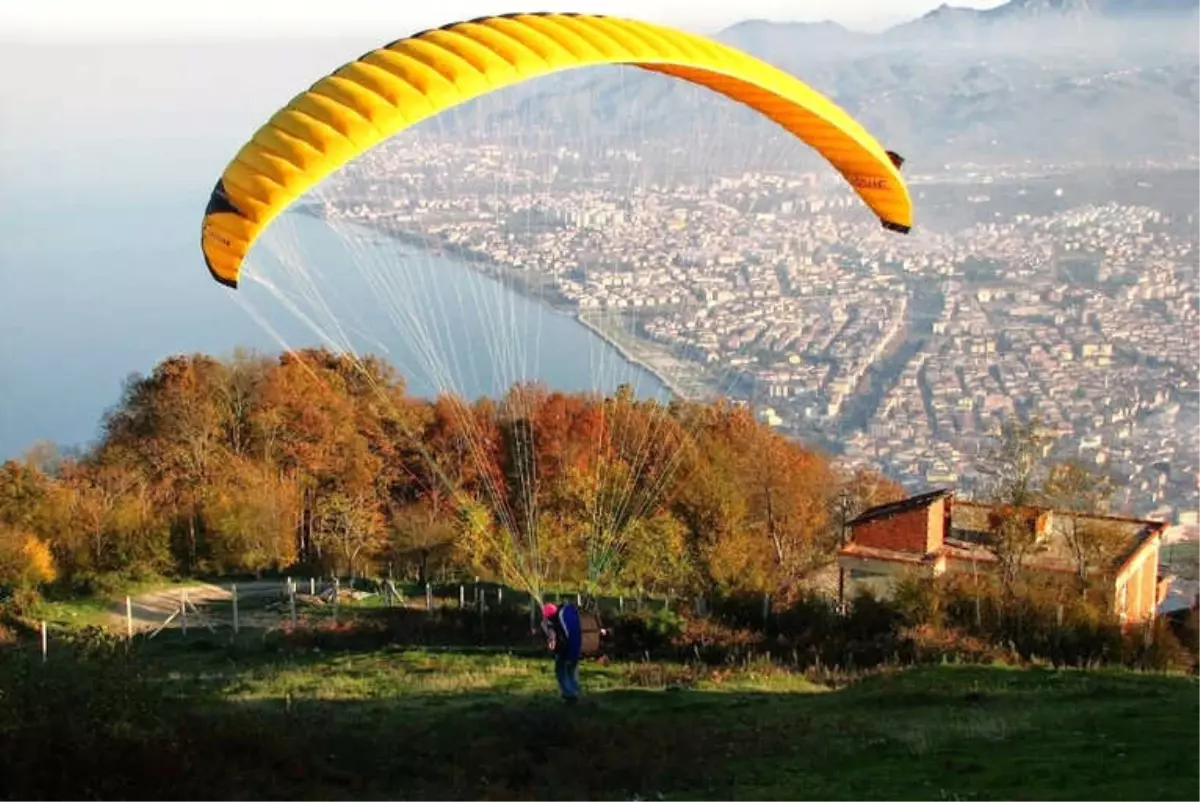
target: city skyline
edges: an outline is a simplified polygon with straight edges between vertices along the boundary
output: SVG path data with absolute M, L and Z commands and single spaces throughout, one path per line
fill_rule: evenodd
M 625 189 L 625 151 L 592 157 L 588 174 L 570 171 L 571 150 L 552 156 L 415 139 L 377 153 L 323 191 L 325 211 L 342 237 L 357 237 L 335 221 L 341 217 L 483 258 L 471 266 L 529 287 L 549 287 L 551 299 L 626 349 L 642 348 L 636 357 L 682 395 L 699 400 L 726 393 L 752 400 L 765 420 L 799 439 L 837 445 L 851 465 L 884 470 L 912 489 L 941 484 L 976 485 L 974 466 L 996 424 L 1016 417 L 1037 417 L 1058 436 L 1064 452 L 1120 474 L 1127 501 L 1196 509 L 1195 445 L 1179 437 L 1195 409 L 1196 378 L 1187 378 L 1196 348 L 1196 237 L 1186 231 L 1196 218 L 1113 197 L 1077 197 L 1069 169 L 1045 167 L 1024 175 L 1000 167 L 980 172 L 966 185 L 953 173 L 917 184 L 928 205 L 954 203 L 978 210 L 972 223 L 911 238 L 895 237 L 867 220 L 850 192 L 827 175 L 723 171 L 715 165 L 676 184 Z M 448 369 L 461 355 L 448 353 L 439 368 Z M 1025 204 L 1044 207 L 1041 213 L 1020 213 Z

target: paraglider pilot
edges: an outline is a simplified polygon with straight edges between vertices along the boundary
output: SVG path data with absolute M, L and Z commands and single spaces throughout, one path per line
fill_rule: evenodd
M 579 611 L 575 604 L 568 602 L 560 608 L 551 602 L 543 605 L 542 631 L 547 640 L 548 646 L 555 656 L 555 672 L 557 681 L 564 700 L 569 704 L 576 703 L 581 692 L 578 675 L 578 669 L 582 648 L 582 633 Z

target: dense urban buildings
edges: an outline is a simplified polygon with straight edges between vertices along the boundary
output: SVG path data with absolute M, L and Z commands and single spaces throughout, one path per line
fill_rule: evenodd
M 638 177 L 638 155 L 617 148 L 590 155 L 580 170 L 580 154 L 565 147 L 547 152 L 419 138 L 374 153 L 333 180 L 338 190 L 324 193 L 322 214 L 422 238 L 476 256 L 475 268 L 520 281 L 616 340 L 634 334 L 638 358 L 682 394 L 697 397 L 723 392 L 752 402 L 763 418 L 787 432 L 839 449 L 850 464 L 879 468 L 913 489 L 952 484 L 965 496 L 981 484 L 977 463 L 998 423 L 1007 416 L 1038 417 L 1057 439 L 1056 453 L 1092 463 L 1117 479 L 1113 511 L 1193 524 L 1200 504 L 1197 481 L 1198 257 L 1194 200 L 1156 205 L 1154 180 L 1180 171 L 1143 165 L 1129 193 L 1113 185 L 1109 197 L 1074 187 L 1070 166 L 1013 169 L 948 167 L 941 174 L 908 176 L 924 222 L 908 238 L 883 230 L 835 173 L 747 171 L 723 176 L 718 168 L 662 179 Z

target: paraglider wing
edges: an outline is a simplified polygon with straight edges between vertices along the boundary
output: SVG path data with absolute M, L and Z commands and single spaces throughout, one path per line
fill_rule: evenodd
M 340 166 L 411 125 L 483 94 L 533 78 L 568 69 L 602 65 L 631 65 L 696 83 L 749 106 L 779 124 L 822 154 L 846 179 L 887 228 L 907 233 L 913 219 L 910 197 L 898 169 L 901 158 L 883 149 L 865 129 L 835 104 L 789 74 L 721 43 L 662 26 L 606 16 L 546 13 L 486 17 L 416 34 L 370 52 L 323 78 L 276 113 L 237 153 L 215 186 L 203 219 L 201 243 L 206 265 L 217 281 L 236 288 L 243 260 L 259 234 L 285 208 Z

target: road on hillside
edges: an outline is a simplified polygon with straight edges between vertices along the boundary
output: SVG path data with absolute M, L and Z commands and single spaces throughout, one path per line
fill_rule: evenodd
M 139 594 L 131 598 L 131 617 L 135 632 L 158 629 L 172 613 L 179 609 L 182 595 L 185 590 L 188 601 L 200 608 L 215 601 L 226 601 L 231 600 L 233 581 L 221 581 L 214 583 L 198 583 Z M 236 583 L 239 598 L 273 596 L 286 598 L 285 581 L 281 579 L 263 579 Z M 113 603 L 111 610 L 114 618 L 113 627 L 123 631 L 126 623 L 125 604 L 123 600 Z M 181 623 L 178 616 L 171 622 L 170 627 L 179 627 Z M 194 613 L 189 609 L 189 615 L 194 619 Z

